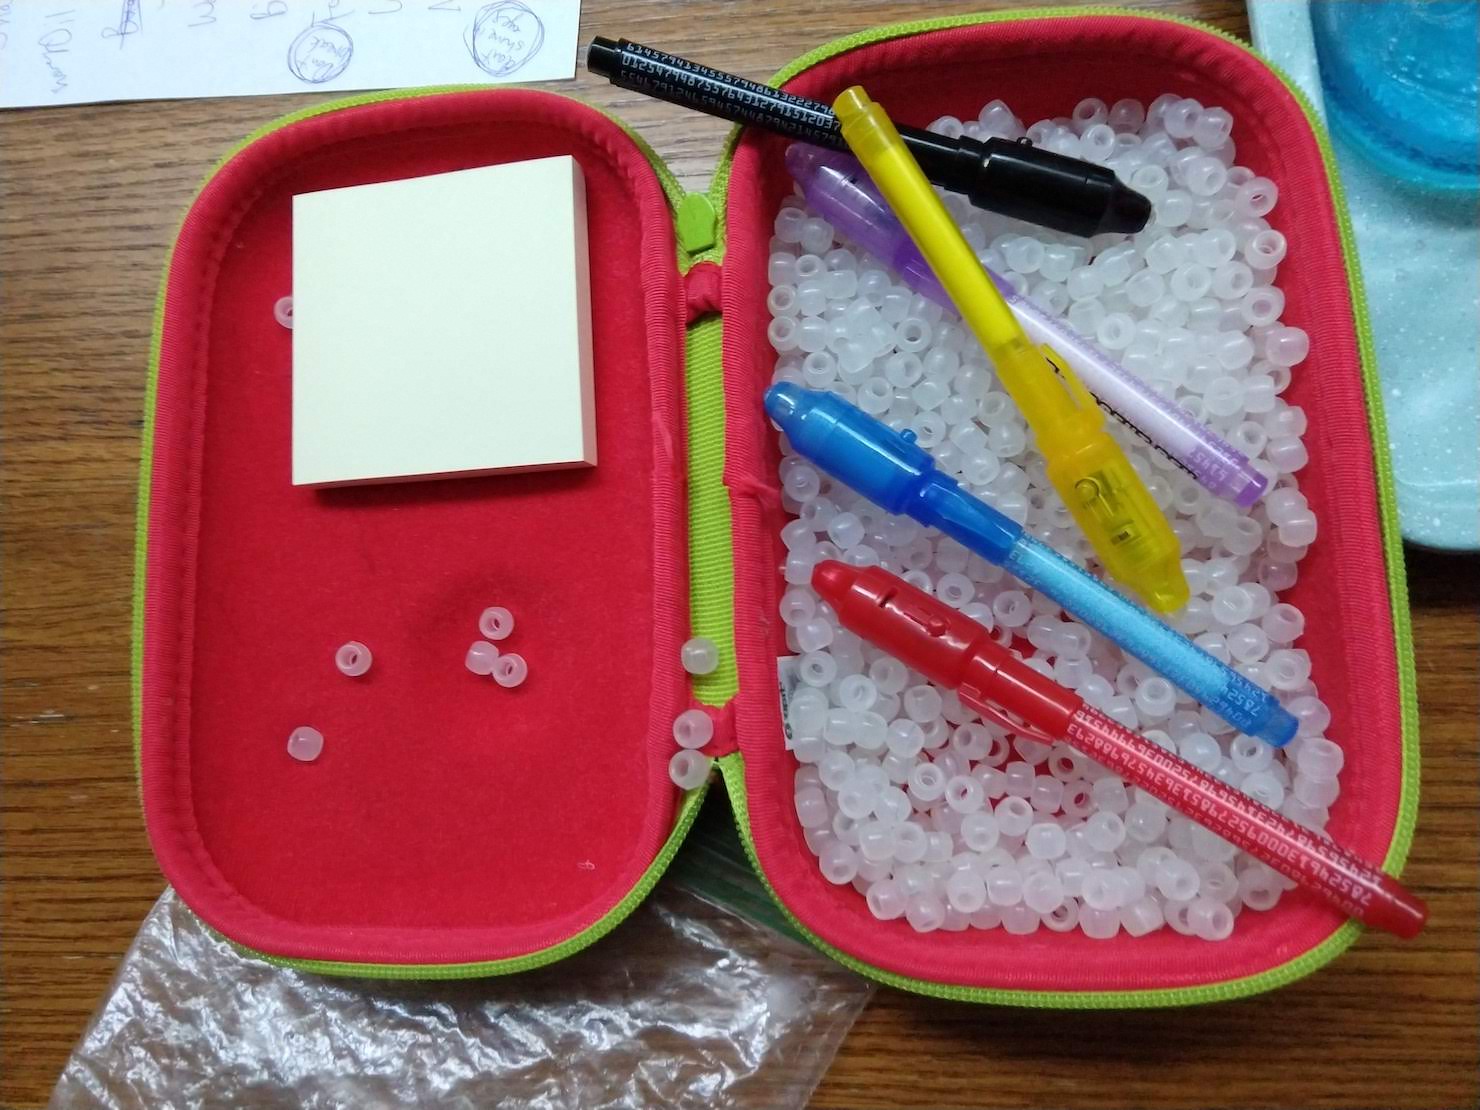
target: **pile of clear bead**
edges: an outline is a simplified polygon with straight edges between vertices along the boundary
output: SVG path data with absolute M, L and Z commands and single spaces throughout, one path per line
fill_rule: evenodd
M 885 567 L 981 622 L 1038 668 L 1124 724 L 1312 829 L 1323 831 L 1338 793 L 1343 749 L 1325 734 L 1331 717 L 1313 682 L 1301 611 L 1283 600 L 1317 531 L 1316 516 L 1299 489 L 1307 415 L 1283 396 L 1310 349 L 1305 331 L 1285 325 L 1277 270 L 1291 247 L 1270 222 L 1279 187 L 1237 162 L 1231 114 L 1169 93 L 1150 103 L 1082 101 L 1067 116 L 1024 126 L 1001 100 L 988 103 L 973 121 L 944 117 L 930 126 L 944 135 L 1028 137 L 1041 147 L 1103 163 L 1154 202 L 1154 217 L 1142 233 L 1077 239 L 982 211 L 955 195 L 941 194 L 980 261 L 1242 449 L 1271 480 L 1270 493 L 1248 512 L 1216 498 L 1125 428 L 1111 427 L 1181 540 L 1191 601 L 1168 622 L 1278 696 L 1301 723 L 1297 739 L 1280 751 L 1234 730 L 1042 596 L 933 530 L 880 511 L 781 445 L 783 619 L 792 662 L 785 706 L 787 745 L 795 757 L 794 807 L 807 844 L 828 882 L 853 885 L 875 916 L 923 931 L 999 927 L 1013 933 L 1076 929 L 1100 939 L 1167 928 L 1212 941 L 1229 937 L 1241 912 L 1270 910 L 1293 883 L 1063 744 L 1044 745 L 983 722 L 956 698 L 843 629 L 809 586 L 811 568 L 824 558 Z M 899 430 L 910 429 L 946 473 L 1080 566 L 1102 572 L 1048 479 L 1028 428 L 960 318 L 912 291 L 881 261 L 853 248 L 795 194 L 778 211 L 768 262 L 774 379 L 837 393 Z

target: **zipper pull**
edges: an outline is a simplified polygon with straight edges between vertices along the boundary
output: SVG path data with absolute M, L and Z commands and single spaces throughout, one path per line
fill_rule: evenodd
M 714 245 L 717 237 L 717 217 L 713 206 L 704 193 L 687 193 L 678 204 L 675 217 L 677 238 L 680 247 L 691 256 Z

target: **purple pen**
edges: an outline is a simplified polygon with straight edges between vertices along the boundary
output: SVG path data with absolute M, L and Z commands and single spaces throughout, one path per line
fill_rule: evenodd
M 1269 482 L 1243 454 L 1170 399 L 1165 399 L 1061 320 L 1052 317 L 1015 290 L 1003 277 L 987 270 L 1025 332 L 1035 343 L 1047 346 L 1060 356 L 1107 411 L 1211 492 L 1246 508 L 1263 495 Z M 810 207 L 844 236 L 893 268 L 912 289 L 954 311 L 954 305 L 905 231 L 856 160 L 851 156 L 796 142 L 784 153 L 787 169 L 800 186 Z

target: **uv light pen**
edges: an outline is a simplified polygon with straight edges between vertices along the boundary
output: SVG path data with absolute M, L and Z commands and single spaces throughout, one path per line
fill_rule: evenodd
M 1148 199 L 1121 184 L 1108 167 L 1034 147 L 1026 140 L 950 138 L 921 129 L 900 126 L 899 132 L 930 181 L 967 197 L 975 206 L 1085 238 L 1100 233 L 1134 233 L 1144 228 L 1153 210 Z M 737 123 L 757 127 L 833 149 L 847 150 L 837 117 L 826 104 L 786 92 L 629 41 L 595 37 L 588 48 L 587 69 L 616 85 Z

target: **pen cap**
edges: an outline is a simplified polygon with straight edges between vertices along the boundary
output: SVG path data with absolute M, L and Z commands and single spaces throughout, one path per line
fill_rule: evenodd
M 600 36 L 594 36 L 588 48 L 586 66 L 589 71 L 599 76 L 610 78 L 620 66 L 620 42 Z
M 855 567 L 827 559 L 813 569 L 812 583 L 819 596 L 833 607 L 842 625 L 939 685 L 954 689 L 959 685 L 967 665 L 980 641 L 991 641 L 987 628 L 879 567 Z
M 1003 370 L 1000 354 L 1027 344 L 1006 302 L 986 274 L 972 249 L 884 110 L 859 86 L 844 89 L 833 103 L 844 138 L 891 209 L 991 359 Z M 1043 379 L 1041 355 L 1033 372 L 1018 375 L 1025 382 L 1036 383 Z M 1008 388 L 1021 408 L 1021 391 L 1008 382 Z
M 1048 348 L 1039 348 L 1069 397 L 1072 405 L 1055 419 L 1033 420 L 1034 431 L 1047 464 L 1046 474 L 1110 574 L 1141 597 L 1152 608 L 1160 612 L 1173 612 L 1187 603 L 1189 591 L 1181 565 L 1180 542 L 1130 462 L 1106 429 L 1104 415 L 1092 396 L 1060 356 Z
M 899 433 L 833 393 L 807 390 L 785 382 L 774 385 L 765 394 L 765 408 L 797 451 L 832 476 L 891 513 L 907 515 L 928 526 L 937 528 L 983 557 L 997 564 L 1006 559 L 1022 534 L 1022 526 L 960 488 L 958 482 L 937 472 L 933 458 L 915 443 L 911 432 Z
M 861 86 L 855 85 L 843 90 L 835 99 L 832 106 L 849 147 L 866 166 L 870 158 L 889 154 L 903 146 L 903 139 L 890 119 Z
M 1066 156 L 1033 145 L 1027 138 L 1013 140 L 995 137 L 982 141 L 963 136 L 950 138 L 915 128 L 899 127 L 900 132 L 929 178 L 951 191 L 965 195 L 974 206 L 1018 218 L 1048 228 L 1085 237 L 1103 233 L 1135 233 L 1144 229 L 1152 214 L 1152 204 L 1145 196 L 1123 185 L 1108 166 Z
M 1003 710 L 1022 719 L 1035 731 L 1058 739 L 1082 704 L 1080 697 L 1029 667 L 1009 649 L 996 643 L 983 625 L 880 567 L 857 568 L 834 561 L 823 561 L 813 570 L 812 583 L 819 595 L 833 607 L 842 625 L 939 685 L 959 691 L 963 701 L 995 718 Z
M 936 474 L 920 490 L 918 505 L 910 512 L 916 519 L 940 531 L 990 562 L 1001 565 L 1007 558 L 1023 533 L 1022 526 L 962 488 L 955 480 Z
M 1103 426 L 1055 445 L 1043 444 L 1047 475 L 1111 576 L 1132 590 L 1151 608 L 1162 613 L 1175 612 L 1187 603 L 1190 593 L 1181 564 L 1180 542 L 1131 464 Z
M 1025 140 L 994 138 L 980 144 L 979 171 L 973 175 L 978 187 L 966 193 L 974 205 L 1033 223 L 1085 237 L 1103 233 L 1136 233 L 1145 227 L 1152 213 L 1152 203 L 1141 194 L 1122 185 L 1111 168 L 1035 147 Z
M 891 513 L 907 512 L 907 505 L 935 470 L 934 459 L 906 434 L 898 433 L 832 393 L 808 390 L 784 381 L 771 386 L 765 394 L 765 410 L 798 452 L 825 471 Z

